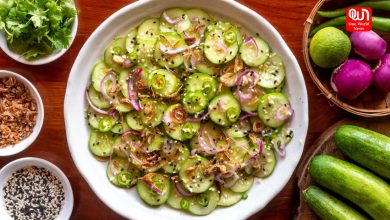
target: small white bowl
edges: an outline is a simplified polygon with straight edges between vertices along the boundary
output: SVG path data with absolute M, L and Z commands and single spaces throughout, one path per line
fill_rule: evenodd
M 70 219 L 71 214 L 73 209 L 73 205 L 74 201 L 72 188 L 70 183 L 68 179 L 64 173 L 55 165 L 48 161 L 39 158 L 29 157 L 18 159 L 11 162 L 5 166 L 0 170 L 0 219 L 7 220 L 12 218 L 9 216 L 4 204 L 3 188 L 5 184 L 14 172 L 18 170 L 26 167 L 33 166 L 44 168 L 48 170 L 59 179 L 63 186 L 65 195 L 65 199 L 64 204 L 61 210 L 59 216 L 55 219 L 61 220 L 65 220 Z
M 16 61 L 24 64 L 31 65 L 40 65 L 47 64 L 56 60 L 66 53 L 66 52 L 71 46 L 76 36 L 78 27 L 78 16 L 76 15 L 75 19 L 72 25 L 72 29 L 71 38 L 69 45 L 67 48 L 61 50 L 55 51 L 51 54 L 34 60 L 28 60 L 19 54 L 16 53 L 10 50 L 7 44 L 7 43 L 4 31 L 0 31 L 0 46 L 3 51 L 10 57 Z
M 0 156 L 8 156 L 16 154 L 24 150 L 30 146 L 35 140 L 38 136 L 41 130 L 43 124 L 44 118 L 44 108 L 42 100 L 37 90 L 32 83 L 22 76 L 16 73 L 10 71 L 4 70 L 0 70 L 0 78 L 11 77 L 15 77 L 18 81 L 23 83 L 26 88 L 30 91 L 32 98 L 36 101 L 38 113 L 36 119 L 36 123 L 31 134 L 27 137 L 14 145 L 9 145 L 3 148 L 0 148 Z

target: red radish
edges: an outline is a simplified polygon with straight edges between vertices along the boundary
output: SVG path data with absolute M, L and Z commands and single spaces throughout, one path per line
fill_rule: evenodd
M 364 62 L 359 60 L 349 59 L 342 64 L 337 68 L 335 70 L 332 75 L 331 80 L 331 86 L 341 97 L 352 100 L 357 98 L 364 91 L 370 86 L 373 80 L 373 74 L 371 69 L 369 65 Z
M 367 31 L 363 32 L 353 32 L 350 37 L 351 42 L 355 52 L 362 57 L 367 60 L 377 60 L 381 58 L 385 53 L 387 48 L 387 44 L 385 40 L 381 38 L 378 34 L 373 31 Z
M 376 69 L 375 67 L 374 74 L 374 83 L 377 88 L 387 93 L 388 92 L 390 92 L 390 54 L 385 54 L 380 61 L 380 62 Z

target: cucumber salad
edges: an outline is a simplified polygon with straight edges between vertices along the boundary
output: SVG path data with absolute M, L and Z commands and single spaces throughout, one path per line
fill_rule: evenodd
M 139 196 L 147 205 L 158 206 L 166 203 L 173 208 L 183 210 L 196 215 L 207 215 L 218 206 L 230 206 L 246 198 L 255 178 L 265 179 L 272 174 L 278 159 L 285 156 L 285 148 L 294 135 L 289 125 L 293 114 L 289 99 L 282 92 L 285 82 L 285 68 L 281 57 L 273 52 L 267 43 L 257 34 L 252 35 L 245 32 L 239 26 L 228 21 L 219 19 L 200 9 L 189 9 L 171 8 L 164 11 L 159 18 L 149 18 L 136 27 L 129 30 L 127 35 L 116 38 L 105 49 L 102 60 L 98 61 L 93 68 L 90 83 L 86 90 L 86 98 L 89 104 L 87 118 L 90 128 L 89 149 L 96 158 L 107 162 L 106 172 L 109 181 L 116 186 L 124 188 L 136 187 Z

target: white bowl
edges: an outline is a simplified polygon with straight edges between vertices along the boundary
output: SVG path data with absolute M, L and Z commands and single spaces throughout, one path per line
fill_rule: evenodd
M 29 157 L 25 158 L 17 159 L 4 166 L 0 171 L 0 219 L 7 220 L 11 220 L 11 218 L 8 214 L 4 204 L 3 188 L 5 184 L 14 172 L 18 170 L 26 167 L 33 166 L 44 168 L 48 170 L 59 179 L 63 186 L 65 195 L 65 199 L 64 204 L 61 210 L 59 216 L 55 219 L 60 220 L 69 220 L 73 209 L 73 203 L 74 201 L 73 196 L 73 192 L 69 181 L 63 172 L 55 165 L 48 161 L 39 158 Z
M 38 113 L 36 117 L 36 123 L 31 134 L 27 137 L 14 145 L 9 145 L 3 148 L 0 148 L 0 156 L 8 156 L 16 154 L 24 150 L 30 146 L 34 142 L 38 136 L 41 130 L 43 124 L 44 118 L 44 108 L 42 100 L 37 90 L 32 83 L 22 76 L 16 73 L 10 71 L 4 70 L 0 70 L 0 78 L 9 77 L 15 77 L 19 82 L 23 83 L 25 87 L 29 90 L 32 97 L 36 102 L 37 106 Z
M 188 218 L 205 219 L 245 219 L 263 208 L 279 193 L 289 180 L 301 157 L 308 128 L 308 104 L 306 88 L 301 70 L 295 57 L 274 27 L 254 11 L 234 1 L 218 0 L 211 1 L 207 0 L 167 0 L 161 1 L 145 0 L 136 2 L 125 7 L 114 14 L 99 26 L 87 41 L 81 50 L 74 64 L 69 77 L 64 103 L 65 121 L 68 145 L 74 162 L 82 175 L 99 198 L 114 211 L 123 216 L 132 219 L 161 219 L 180 220 Z M 95 62 L 102 58 L 102 54 L 105 47 L 115 36 L 125 35 L 130 28 L 137 25 L 146 18 L 159 15 L 163 10 L 170 7 L 195 7 L 202 8 L 212 13 L 234 21 L 254 33 L 258 32 L 268 42 L 275 52 L 283 57 L 287 72 L 287 79 L 286 92 L 296 113 L 292 121 L 292 128 L 295 132 L 295 136 L 287 148 L 287 155 L 285 159 L 280 159 L 272 176 L 260 182 L 256 181 L 248 194 L 248 198 L 229 208 L 218 208 L 207 216 L 197 217 L 178 210 L 174 210 L 165 205 L 157 208 L 152 208 L 144 204 L 137 194 L 135 189 L 127 190 L 118 188 L 109 183 L 105 171 L 105 163 L 99 162 L 93 157 L 88 148 L 89 129 L 85 117 L 85 111 L 87 107 L 84 94 L 90 79 L 90 73 Z
M 78 27 L 78 16 L 76 15 L 75 19 L 72 25 L 71 39 L 68 47 L 64 49 L 55 51 L 51 54 L 34 60 L 28 60 L 19 54 L 12 51 L 8 47 L 4 31 L 0 31 L 0 48 L 10 57 L 16 61 L 24 64 L 31 65 L 40 65 L 47 64 L 56 60 L 60 58 L 71 46 L 76 36 Z

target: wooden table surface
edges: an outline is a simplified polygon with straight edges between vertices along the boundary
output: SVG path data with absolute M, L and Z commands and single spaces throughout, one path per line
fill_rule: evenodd
M 79 31 L 74 43 L 66 54 L 58 60 L 50 64 L 41 66 L 29 66 L 18 63 L 9 58 L 1 50 L 0 55 L 0 68 L 17 72 L 25 76 L 35 84 L 41 95 L 45 106 L 45 119 L 42 131 L 35 143 L 27 150 L 15 156 L 0 158 L 0 168 L 18 158 L 31 156 L 43 158 L 52 162 L 59 166 L 69 178 L 74 191 L 74 209 L 71 219 L 123 219 L 107 207 L 96 197 L 78 171 L 73 162 L 68 149 L 65 132 L 63 112 L 63 101 L 69 72 L 79 51 L 92 32 L 108 17 L 113 13 L 133 1 L 129 0 L 75 0 L 79 11 Z M 254 10 L 267 19 L 280 33 L 297 58 L 304 74 L 309 97 L 309 113 L 310 124 L 305 147 L 306 151 L 320 134 L 331 125 L 340 119 L 348 115 L 337 107 L 331 105 L 315 86 L 305 68 L 302 53 L 301 43 L 304 22 L 317 0 L 292 1 L 288 0 L 238 0 L 243 4 Z M 295 174 L 283 190 L 261 211 L 254 215 L 250 219 L 289 219 L 293 218 L 298 197 Z

